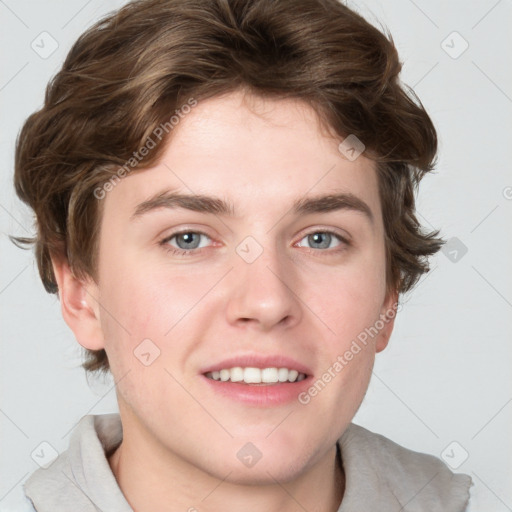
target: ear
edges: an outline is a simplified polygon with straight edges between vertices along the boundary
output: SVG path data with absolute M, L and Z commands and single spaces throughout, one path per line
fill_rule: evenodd
M 385 324 L 379 331 L 376 341 L 376 353 L 380 352 L 386 348 L 388 344 L 394 327 L 394 323 L 398 309 L 398 293 L 395 289 L 387 292 L 386 298 L 382 306 L 380 317 L 380 320 Z
M 65 321 L 73 332 L 79 344 L 89 350 L 99 350 L 104 348 L 104 339 L 100 321 L 99 292 L 98 286 L 91 279 L 84 281 L 77 279 L 71 270 L 66 258 L 52 259 L 52 264 L 58 287 L 62 314 Z

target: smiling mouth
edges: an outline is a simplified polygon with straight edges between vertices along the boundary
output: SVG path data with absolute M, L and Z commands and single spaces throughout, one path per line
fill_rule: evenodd
M 262 369 L 253 367 L 232 367 L 234 368 L 224 369 L 217 371 L 208 372 L 204 374 L 207 378 L 217 381 L 253 385 L 266 386 L 290 383 L 299 382 L 307 378 L 307 375 L 296 370 L 283 367 L 281 368 L 271 367 Z

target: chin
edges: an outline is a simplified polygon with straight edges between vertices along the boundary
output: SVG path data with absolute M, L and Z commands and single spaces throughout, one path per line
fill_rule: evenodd
M 233 440 L 219 452 L 211 453 L 208 460 L 201 460 L 201 469 L 214 477 L 234 484 L 255 485 L 275 484 L 276 480 L 281 483 L 293 481 L 310 468 L 325 454 L 313 451 L 313 447 L 308 447 L 302 442 L 295 445 L 291 443 L 286 444 L 277 442 L 268 443 L 263 438 L 250 441 L 237 439 Z
M 274 485 L 277 481 L 280 483 L 286 483 L 294 480 L 307 470 L 306 466 L 291 464 L 289 460 L 273 461 L 263 461 L 263 458 L 252 467 L 245 467 L 241 464 L 231 465 L 231 467 L 221 467 L 222 474 L 216 475 L 212 475 L 228 482 L 238 485 Z M 226 478 L 227 472 L 229 474 Z

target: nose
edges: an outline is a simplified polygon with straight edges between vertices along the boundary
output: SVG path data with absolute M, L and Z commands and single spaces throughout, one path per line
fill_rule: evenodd
M 300 322 L 302 315 L 302 309 L 297 288 L 298 282 L 295 276 L 293 267 L 287 262 L 285 253 L 276 248 L 264 247 L 260 256 L 254 261 L 250 263 L 235 253 L 233 271 L 229 273 L 228 298 L 226 313 L 228 322 L 232 325 L 245 327 L 251 325 L 261 331 L 267 331 L 278 326 L 289 328 Z

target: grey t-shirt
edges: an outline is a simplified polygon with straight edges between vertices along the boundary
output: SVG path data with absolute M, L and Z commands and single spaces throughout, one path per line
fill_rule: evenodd
M 471 478 L 464 474 L 455 474 L 439 459 L 433 456 L 412 451 L 400 446 L 384 437 L 352 423 L 338 441 L 345 474 L 345 492 L 338 512 L 390 511 L 425 512 L 465 512 L 468 504 Z M 133 512 L 117 483 L 107 458 L 122 441 L 121 417 L 117 414 L 87 415 L 82 418 L 73 432 L 68 449 L 59 455 L 49 467 L 36 470 L 23 485 L 29 510 L 40 512 Z

